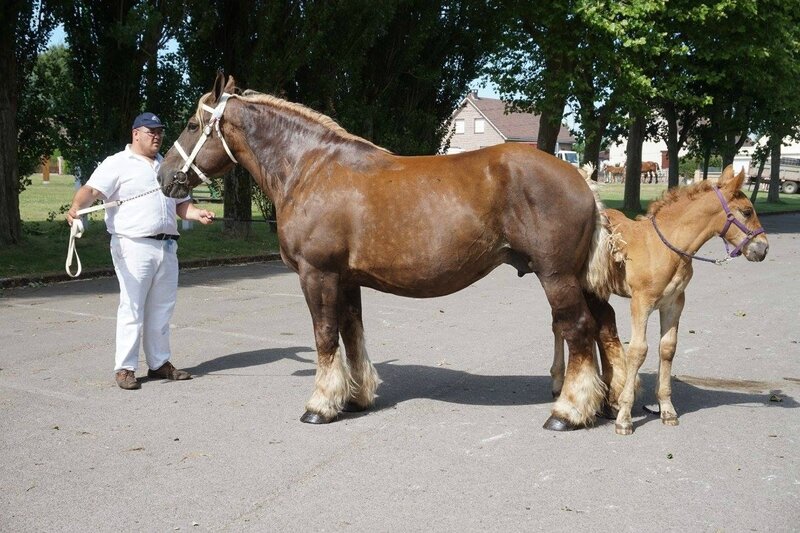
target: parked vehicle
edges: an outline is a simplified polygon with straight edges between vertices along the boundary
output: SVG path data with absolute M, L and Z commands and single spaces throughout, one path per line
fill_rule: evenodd
M 557 157 L 577 167 L 580 167 L 579 158 L 577 152 L 573 151 L 567 151 L 561 150 L 556 153 Z
M 779 175 L 781 183 L 781 191 L 788 194 L 792 194 L 797 193 L 800 188 L 800 158 L 781 158 Z M 754 184 L 758 173 L 758 165 L 754 165 L 749 169 L 748 184 Z M 762 177 L 762 183 L 766 183 L 769 179 L 771 168 L 770 164 L 766 163 L 763 170 Z

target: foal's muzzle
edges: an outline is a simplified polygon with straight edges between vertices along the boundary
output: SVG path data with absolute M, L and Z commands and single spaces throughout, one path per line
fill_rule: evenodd
M 745 249 L 743 254 L 748 261 L 760 262 L 764 260 L 767 254 L 769 247 L 768 242 L 756 241 L 751 241 Z

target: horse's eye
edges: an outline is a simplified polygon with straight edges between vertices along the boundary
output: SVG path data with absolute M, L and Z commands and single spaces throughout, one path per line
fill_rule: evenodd
M 193 132 L 198 130 L 198 124 L 193 122 L 189 122 L 187 126 L 187 128 L 188 130 Z
M 746 218 L 750 218 L 752 216 L 753 212 L 753 210 L 749 208 L 744 209 L 740 210 L 741 214 Z

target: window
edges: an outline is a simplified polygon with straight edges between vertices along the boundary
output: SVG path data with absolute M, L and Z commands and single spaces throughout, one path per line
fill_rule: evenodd
M 455 121 L 455 134 L 464 134 L 465 132 L 465 123 L 464 119 L 458 119 L 456 120 Z
M 479 134 L 483 134 L 485 130 L 485 120 L 482 118 L 476 118 L 474 121 L 474 133 Z

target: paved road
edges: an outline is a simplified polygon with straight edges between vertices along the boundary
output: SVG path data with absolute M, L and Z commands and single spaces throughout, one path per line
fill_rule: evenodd
M 174 362 L 198 376 L 190 382 L 145 381 L 140 391 L 120 391 L 111 376 L 116 295 L 115 280 L 106 278 L 3 291 L 0 311 L 0 531 L 577 531 L 797 531 L 800 526 L 800 312 L 800 215 L 764 217 L 771 244 L 768 260 L 756 265 L 740 259 L 724 267 L 700 264 L 689 290 L 675 365 L 674 398 L 681 426 L 669 428 L 637 409 L 633 436 L 618 437 L 607 420 L 589 429 L 559 435 L 541 429 L 551 406 L 549 309 L 536 279 L 504 267 L 455 296 L 416 301 L 365 290 L 367 346 L 383 380 L 375 410 L 320 427 L 298 422 L 312 388 L 315 365 L 310 321 L 296 277 L 277 262 L 182 271 L 173 335 Z M 643 370 L 644 402 L 653 402 L 655 337 Z M 630 334 L 625 301 L 613 299 L 623 340 Z M 702 250 L 709 255 L 721 254 L 722 244 L 715 239 Z

